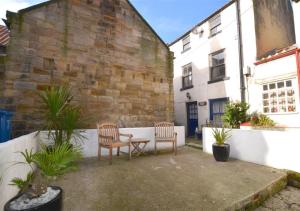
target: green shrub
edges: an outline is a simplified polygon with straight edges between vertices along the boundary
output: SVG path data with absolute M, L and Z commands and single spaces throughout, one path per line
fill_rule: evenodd
M 275 126 L 275 122 L 272 119 L 265 115 L 260 113 L 255 112 L 253 113 L 252 113 L 250 118 L 250 122 L 252 126 L 263 127 L 273 127 Z
M 249 120 L 249 118 L 247 114 L 248 108 L 249 110 L 249 106 L 247 103 L 243 102 L 233 102 L 231 101 L 227 103 L 225 107 L 225 111 L 223 116 L 222 119 L 226 127 L 237 128 L 239 128 L 241 123 L 245 122 Z

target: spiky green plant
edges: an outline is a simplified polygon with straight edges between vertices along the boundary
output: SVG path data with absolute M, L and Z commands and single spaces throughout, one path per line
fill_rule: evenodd
M 30 187 L 36 187 L 36 190 L 31 191 L 37 196 L 39 196 L 43 193 L 38 191 L 43 189 L 39 186 L 46 186 L 51 180 L 55 180 L 57 177 L 62 175 L 67 172 L 72 171 L 77 169 L 77 161 L 82 157 L 81 153 L 81 149 L 77 147 L 70 147 L 69 142 L 63 142 L 63 143 L 54 147 L 49 150 L 46 146 L 42 146 L 42 149 L 38 152 L 34 153 L 26 151 L 21 153 L 25 161 L 26 162 L 19 162 L 16 164 L 26 164 L 30 166 L 31 170 L 25 179 L 20 178 L 16 177 L 11 180 L 11 184 L 16 186 L 23 192 Z M 33 183 L 34 175 L 35 172 L 39 174 L 39 178 L 42 182 Z M 33 165 L 37 167 L 38 171 L 34 171 Z
M 259 113 L 257 112 L 253 112 L 251 115 L 251 117 L 250 122 L 252 126 L 257 127 L 274 127 L 276 124 L 272 119 L 264 114 Z
M 231 130 L 223 128 L 221 129 L 216 128 L 212 128 L 213 134 L 214 137 L 217 145 L 224 145 L 227 140 L 231 137 Z
M 83 140 L 84 136 L 79 132 L 74 131 L 82 127 L 81 110 L 80 106 L 76 105 L 72 103 L 73 97 L 70 88 L 65 86 L 55 87 L 57 86 L 53 86 L 48 89 L 38 94 L 42 101 L 45 112 L 44 113 L 44 117 L 45 123 L 42 130 L 48 130 L 48 137 L 54 141 L 55 145 L 61 145 L 64 141 L 69 142 L 73 138 L 76 140 Z

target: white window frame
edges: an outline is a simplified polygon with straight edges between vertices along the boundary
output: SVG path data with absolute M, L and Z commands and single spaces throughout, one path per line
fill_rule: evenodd
M 190 63 L 188 64 L 183 66 L 182 69 L 182 89 L 187 89 L 192 87 L 193 85 L 193 70 L 192 63 Z M 189 84 L 185 84 L 185 78 L 187 78 L 190 83 Z
M 282 114 L 290 114 L 297 113 L 298 108 L 297 107 L 297 93 L 296 91 L 297 89 L 295 81 L 292 79 L 286 79 L 282 80 L 279 80 L 271 82 L 265 83 L 262 86 L 262 112 L 265 114 L 271 115 Z M 289 87 L 288 83 L 292 83 Z M 292 109 L 289 111 L 290 107 Z
M 222 31 L 221 28 L 222 23 L 221 19 L 221 15 L 219 14 L 216 15 L 209 20 L 210 36 L 211 37 L 215 36 L 216 35 Z M 214 31 L 215 30 L 217 31 Z
M 210 81 L 214 81 L 221 80 L 225 78 L 226 78 L 226 60 L 225 49 L 221 49 L 221 50 L 211 53 L 209 56 L 210 72 L 209 71 L 210 77 Z M 223 61 L 224 59 L 224 63 L 216 64 L 218 65 L 213 65 L 213 57 L 219 55 L 219 54 L 223 54 L 224 56 Z M 218 69 L 219 68 L 224 68 L 224 75 L 214 78 L 213 77 L 213 71 L 214 73 L 215 69 Z
M 182 39 L 183 48 L 183 52 L 187 51 L 187 50 L 191 49 L 191 44 L 190 35 L 188 35 Z

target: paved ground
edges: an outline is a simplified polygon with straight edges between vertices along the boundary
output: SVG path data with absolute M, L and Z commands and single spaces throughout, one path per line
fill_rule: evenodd
M 186 137 L 186 145 L 192 147 L 200 149 L 204 149 L 203 148 L 202 140 L 197 139 L 192 137 L 188 137 L 187 139 Z
M 287 188 L 275 195 L 264 203 L 262 207 L 258 209 L 255 210 L 257 211 L 284 211 L 288 210 L 295 211 L 300 211 L 300 189 L 288 186 Z
M 221 210 L 246 197 L 259 190 L 285 174 L 273 169 L 245 162 L 235 160 L 225 163 L 215 162 L 212 156 L 204 153 L 199 150 L 188 147 L 179 149 L 177 157 L 170 153 L 166 154 L 152 155 L 135 158 L 129 161 L 124 158 L 114 158 L 112 166 L 108 165 L 108 161 L 99 161 L 95 159 L 84 160 L 79 171 L 70 173 L 59 180 L 56 184 L 64 188 L 64 210 L 70 210 L 74 211 L 79 210 L 89 211 L 104 210 Z

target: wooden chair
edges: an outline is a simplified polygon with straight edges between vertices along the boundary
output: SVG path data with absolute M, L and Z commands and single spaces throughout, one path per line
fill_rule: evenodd
M 120 152 L 120 147 L 128 147 L 129 161 L 131 158 L 131 138 L 134 137 L 130 134 L 123 134 L 119 133 L 119 129 L 116 124 L 110 123 L 105 123 L 103 124 L 97 124 L 98 134 L 99 147 L 98 148 L 98 157 L 100 161 L 101 159 L 101 147 L 109 149 L 109 154 L 110 164 L 112 164 L 112 152 L 113 148 L 117 148 L 117 156 L 119 156 Z M 120 140 L 120 136 L 128 137 L 128 141 L 124 142 Z
M 160 122 L 158 123 L 154 123 L 155 131 L 155 154 L 157 154 L 157 143 L 161 143 L 170 142 L 173 144 L 173 150 L 176 156 L 177 152 L 177 134 L 178 133 L 174 132 L 174 123 L 166 122 Z

